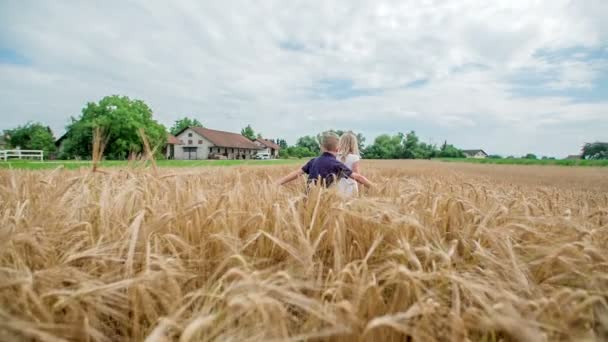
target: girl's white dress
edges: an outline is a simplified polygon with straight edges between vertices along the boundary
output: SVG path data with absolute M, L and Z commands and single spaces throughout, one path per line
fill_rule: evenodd
M 338 181 L 337 185 L 338 187 L 338 191 L 343 195 L 349 197 L 356 196 L 358 192 L 358 185 L 356 181 L 350 178 L 343 178 Z M 360 160 L 360 156 L 355 154 L 348 154 L 343 162 L 348 168 L 352 170 L 354 164 Z M 338 160 L 342 161 L 341 156 L 338 156 Z

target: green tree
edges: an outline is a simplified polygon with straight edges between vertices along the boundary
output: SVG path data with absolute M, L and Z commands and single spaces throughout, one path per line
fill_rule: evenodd
M 29 122 L 24 125 L 9 130 L 5 130 L 4 134 L 7 139 L 9 144 L 13 147 L 18 147 L 27 150 L 43 150 L 45 155 L 55 151 L 55 147 L 53 133 L 49 127 L 37 122 Z
M 451 144 L 448 144 L 446 140 L 440 149 L 437 153 L 437 156 L 441 158 L 462 158 L 464 157 L 464 153 L 462 151 Z
M 603 159 L 608 159 L 608 143 L 600 142 L 595 142 L 593 143 L 587 143 L 583 146 L 581 157 L 584 159 L 590 159 L 594 160 Z
M 365 148 L 364 153 L 365 158 L 374 159 L 395 159 L 402 158 L 404 154 L 403 145 L 404 136 L 402 133 L 398 133 L 397 135 L 391 136 L 387 134 L 383 134 L 375 138 L 374 143 L 370 145 Z
M 415 153 L 415 158 L 420 159 L 430 159 L 435 157 L 438 155 L 438 151 L 435 145 L 422 142 L 418 144 L 418 146 Z
M 536 155 L 531 153 L 526 154 L 523 158 L 526 159 L 530 159 L 534 160 L 538 159 Z
M 287 149 L 288 148 L 288 144 L 287 144 L 286 140 L 279 138 L 278 140 L 277 138 L 277 143 L 280 147 L 283 151 L 283 149 Z
M 279 158 L 285 159 L 290 157 L 290 156 L 287 149 L 282 149 L 280 150 L 279 151 Z
M 407 159 L 413 159 L 420 158 L 419 143 L 419 139 L 414 131 L 410 131 L 410 132 L 406 134 L 405 139 L 403 142 L 403 153 L 401 157 Z
M 287 156 L 299 158 L 312 157 L 317 156 L 315 155 L 319 154 L 312 151 L 306 147 L 298 146 L 292 146 L 287 148 L 286 152 Z
M 170 132 L 172 135 L 176 135 L 184 129 L 190 127 L 203 127 L 202 123 L 195 118 L 191 118 L 185 117 L 175 121 L 173 126 L 171 127 Z
M 320 147 L 318 141 L 315 137 L 311 136 L 303 136 L 298 139 L 295 146 L 298 147 L 302 147 L 307 149 L 315 154 L 319 154 L 320 152 Z
M 247 125 L 246 127 L 241 130 L 241 135 L 242 135 L 246 137 L 250 140 L 252 140 L 252 141 L 256 139 L 256 134 L 252 128 L 251 125 Z
M 143 128 L 145 133 L 152 148 L 159 148 L 166 143 L 167 136 L 165 127 L 153 119 L 151 110 L 142 100 L 132 100 L 126 96 L 113 95 L 105 97 L 97 103 L 88 103 L 79 118 L 71 118 L 71 122 L 67 127 L 67 136 L 64 150 L 68 157 L 76 157 L 89 158 L 92 153 L 93 129 L 98 127 L 103 131 L 107 142 L 104 154 L 110 159 L 126 159 L 131 152 L 138 153 L 143 150 L 143 144 L 138 133 L 139 128 Z
M 403 142 L 402 158 L 411 159 L 429 159 L 437 156 L 439 153 L 436 146 L 432 144 L 428 144 L 420 141 L 415 132 L 416 131 L 411 131 L 405 135 L 405 139 Z

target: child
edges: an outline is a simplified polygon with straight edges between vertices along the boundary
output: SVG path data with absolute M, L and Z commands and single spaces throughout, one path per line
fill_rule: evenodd
M 321 181 L 323 186 L 329 187 L 335 180 L 339 180 L 343 178 L 350 178 L 371 188 L 372 184 L 366 177 L 354 172 L 341 162 L 336 159 L 336 155 L 338 151 L 339 138 L 334 132 L 325 132 L 321 135 L 320 142 L 322 153 L 320 156 L 311 160 L 300 169 L 294 171 L 277 181 L 280 186 L 296 179 L 303 174 L 308 174 L 308 185 L 314 184 L 318 181 Z
M 351 132 L 346 132 L 340 137 L 339 144 L 338 160 L 345 164 L 349 169 L 358 174 L 360 174 L 359 162 L 360 158 L 359 154 L 358 143 L 356 135 Z M 349 178 L 343 178 L 338 181 L 337 185 L 340 193 L 348 197 L 355 196 L 358 192 L 357 182 Z

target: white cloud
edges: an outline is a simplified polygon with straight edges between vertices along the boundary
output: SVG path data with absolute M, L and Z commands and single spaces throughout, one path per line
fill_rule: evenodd
M 323 129 L 345 127 L 364 131 L 371 138 L 377 133 L 417 129 L 424 136 L 483 147 L 490 146 L 499 153 L 523 153 L 532 147 L 539 153 L 563 155 L 576 152 L 586 135 L 570 133 L 560 144 L 545 140 L 533 145 L 537 129 L 551 130 L 551 136 L 558 136 L 563 127 L 574 124 L 590 136 L 601 136 L 599 129 L 607 125 L 608 103 L 571 98 L 565 94 L 569 89 L 594 90 L 596 79 L 608 77 L 603 62 L 587 60 L 584 52 L 573 53 L 559 60 L 544 59 L 542 52 L 572 48 L 603 49 L 608 41 L 607 6 L 603 0 L 573 1 L 417 1 L 343 1 L 257 2 L 231 1 L 217 2 L 177 1 L 170 5 L 147 1 L 88 3 L 27 2 L 1 3 L 0 18 L 7 30 L 0 34 L 0 43 L 28 58 L 30 65 L 0 64 L 2 128 L 7 128 L 27 120 L 46 121 L 59 132 L 70 115 L 76 116 L 85 103 L 115 93 L 143 99 L 155 110 L 156 118 L 168 125 L 182 114 L 195 115 L 209 127 L 237 131 L 248 122 L 266 135 L 286 137 L 293 142 L 298 135 L 311 134 Z M 527 72 L 552 76 L 548 79 L 529 79 L 526 87 L 563 92 L 549 97 L 514 93 L 513 77 Z M 343 85 L 338 80 L 353 82 L 336 97 L 318 84 L 322 81 Z M 505 130 L 511 134 L 489 134 L 493 130 Z

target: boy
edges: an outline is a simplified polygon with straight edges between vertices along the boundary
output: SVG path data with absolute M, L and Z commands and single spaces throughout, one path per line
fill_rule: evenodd
M 321 135 L 320 142 L 322 154 L 318 157 L 311 160 L 301 168 L 290 173 L 277 181 L 280 186 L 296 179 L 303 174 L 308 174 L 308 185 L 314 184 L 318 181 L 321 181 L 323 186 L 328 187 L 336 181 L 342 178 L 350 178 L 370 188 L 373 184 L 365 177 L 351 170 L 335 158 L 338 151 L 339 136 L 332 132 L 325 132 Z

